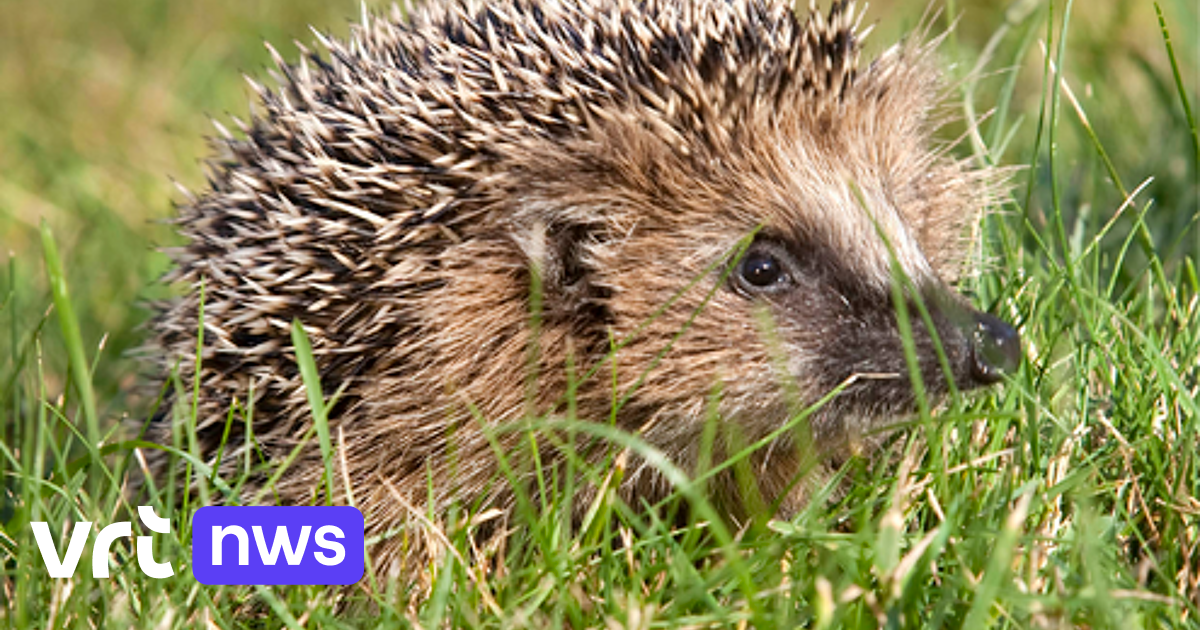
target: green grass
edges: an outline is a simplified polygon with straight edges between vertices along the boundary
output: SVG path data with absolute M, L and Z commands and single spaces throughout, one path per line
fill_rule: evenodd
M 175 577 L 148 580 L 123 548 L 110 581 L 90 578 L 90 548 L 71 581 L 47 578 L 28 523 L 47 520 L 59 535 L 71 521 L 133 521 L 122 487 L 140 467 L 134 437 L 118 431 L 118 420 L 140 419 L 159 394 L 128 353 L 141 338 L 139 301 L 165 296 L 152 282 L 167 264 L 151 247 L 170 244 L 170 177 L 199 188 L 205 115 L 244 114 L 248 95 L 236 72 L 259 74 L 268 56 L 259 41 L 308 41 L 307 22 L 342 32 L 357 3 L 113 2 L 78 5 L 59 1 L 0 4 L 0 238 L 10 253 L 0 280 L 0 621 L 14 627 L 335 627 L 368 625 L 439 627 L 805 627 L 1200 628 L 1200 140 L 1196 128 L 1199 16 L 1189 0 L 1089 2 L 954 2 L 963 19 L 941 53 L 960 85 L 949 101 L 959 120 L 946 137 L 967 136 L 958 152 L 983 162 L 1016 167 L 1010 197 L 983 224 L 985 272 L 965 286 L 977 304 L 1020 325 L 1027 362 L 1004 386 L 958 399 L 894 439 L 880 457 L 853 461 L 841 472 L 841 489 L 788 522 L 754 522 L 734 531 L 709 518 L 700 480 L 677 475 L 679 498 L 656 512 L 634 511 L 603 491 L 573 532 L 569 487 L 545 501 L 522 501 L 507 549 L 484 551 L 494 566 L 483 568 L 469 546 L 471 505 L 441 524 L 446 551 L 434 573 L 428 601 L 410 609 L 402 585 L 376 584 L 375 607 L 337 604 L 338 593 L 320 587 L 202 587 L 189 576 L 190 523 L 176 510 L 178 478 L 149 492 L 158 515 L 173 515 L 171 536 L 158 535 L 155 558 L 174 562 Z M 241 479 L 220 479 L 191 453 L 186 425 L 171 449 L 191 466 L 201 505 L 238 489 Z M 599 425 L 535 418 L 529 426 L 601 438 L 653 460 L 657 454 L 636 438 Z M 891 2 L 871 12 L 883 25 L 870 41 L 876 49 L 918 20 L 925 2 Z M 320 421 L 311 433 L 331 465 L 340 440 Z M 583 472 L 608 489 L 623 471 L 620 456 L 608 468 Z M 328 404 L 313 371 L 305 376 L 316 418 Z M 697 515 L 682 529 L 668 516 L 685 504 Z M 179 383 L 182 417 L 190 415 L 190 383 Z M 327 485 L 341 481 L 327 465 Z

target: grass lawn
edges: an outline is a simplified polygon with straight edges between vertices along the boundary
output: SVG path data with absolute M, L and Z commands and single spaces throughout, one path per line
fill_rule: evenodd
M 1004 385 L 950 401 L 929 416 L 915 418 L 880 453 L 845 465 L 836 492 L 790 521 L 755 521 L 736 531 L 702 518 L 706 503 L 694 480 L 681 485 L 677 503 L 696 515 L 682 528 L 661 512 L 634 511 L 612 499 L 598 501 L 596 516 L 573 531 L 568 499 L 522 509 L 508 545 L 487 573 L 473 562 L 466 527 L 446 525 L 447 554 L 431 571 L 433 586 L 424 603 L 408 605 L 402 584 L 378 584 L 374 596 L 355 591 L 348 602 L 324 587 L 218 587 L 198 585 L 189 572 L 190 520 L 164 495 L 154 508 L 173 519 L 170 535 L 157 535 L 155 559 L 172 561 L 176 576 L 158 581 L 142 575 L 130 551 L 117 544 L 112 579 L 93 579 L 89 550 L 72 579 L 51 579 L 38 553 L 30 522 L 46 520 L 64 548 L 70 521 L 131 521 L 124 489 L 139 462 L 121 422 L 142 420 L 154 404 L 156 378 L 132 355 L 144 335 L 145 302 L 170 295 L 154 281 L 169 265 L 155 248 L 179 243 L 168 225 L 176 182 L 200 190 L 208 121 L 246 115 L 250 93 L 239 73 L 265 77 L 265 38 L 294 59 L 293 39 L 309 43 L 308 23 L 342 36 L 360 9 L 356 0 L 0 2 L 0 241 L 7 253 L 0 282 L 0 620 L 16 628 L 334 627 L 891 628 L 1200 628 L 1200 225 L 1200 7 L 1192 0 L 1073 2 L 1062 0 L 945 0 L 938 25 L 957 24 L 939 51 L 955 84 L 946 106 L 958 119 L 943 132 L 961 157 L 1013 168 L 1011 192 L 980 227 L 985 270 L 963 288 L 977 305 L 1019 325 L 1027 361 Z M 925 1 L 873 2 L 867 17 L 880 23 L 866 45 L 875 53 L 921 19 Z M 209 500 L 221 489 L 204 483 Z

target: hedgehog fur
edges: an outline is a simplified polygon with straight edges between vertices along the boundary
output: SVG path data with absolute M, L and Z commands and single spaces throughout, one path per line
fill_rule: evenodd
M 758 486 L 751 491 L 728 474 L 709 483 L 712 502 L 733 520 L 747 516 L 747 492 L 757 493 L 786 518 L 805 503 L 804 462 L 835 460 L 916 409 L 892 298 L 894 267 L 912 280 L 905 299 L 927 303 L 935 331 L 917 321 L 912 331 L 925 389 L 935 398 L 949 391 L 932 339 L 940 338 L 954 381 L 964 388 L 993 382 L 1015 362 L 1015 331 L 970 307 L 949 285 L 970 265 L 968 234 L 986 205 L 995 175 L 950 158 L 933 140 L 942 88 L 927 38 L 915 37 L 861 66 L 859 14 L 845 1 L 800 15 L 778 0 L 500 0 L 433 0 L 419 7 L 364 18 L 344 42 L 324 37 L 294 65 L 276 57 L 278 87 L 255 86 L 259 106 L 249 121 L 216 140 L 207 187 L 183 203 L 177 225 L 187 244 L 170 252 L 176 266 L 167 279 L 190 288 L 153 321 L 155 355 L 187 383 L 198 380 L 197 452 L 220 472 L 234 476 L 247 458 L 277 465 L 309 436 L 284 474 L 263 494 L 269 470 L 252 476 L 242 499 L 300 504 L 324 500 L 323 465 L 289 331 L 295 319 L 308 334 L 325 393 L 337 393 L 329 418 L 336 454 L 333 502 L 352 501 L 365 513 L 376 571 L 418 582 L 438 550 L 426 528 L 443 523 L 452 504 L 496 517 L 479 531 L 503 532 L 518 487 L 533 475 L 525 419 L 568 416 L 631 431 L 685 471 L 696 472 L 706 421 L 720 419 L 714 456 L 770 435 L 839 385 L 846 389 L 750 459 Z M 673 491 L 661 471 L 634 456 L 617 489 L 631 505 L 653 504 Z M 536 448 L 542 470 L 560 470 L 567 458 L 559 441 L 543 439 Z M 609 445 L 581 440 L 573 454 L 594 464 L 613 456 Z M 252 408 L 252 443 L 241 414 L 227 424 L 233 405 Z M 193 371 L 202 304 L 202 368 Z M 170 441 L 169 422 L 159 422 L 155 439 Z M 577 508 L 585 506 L 594 484 L 584 483 Z M 507 478 L 497 460 L 509 456 Z

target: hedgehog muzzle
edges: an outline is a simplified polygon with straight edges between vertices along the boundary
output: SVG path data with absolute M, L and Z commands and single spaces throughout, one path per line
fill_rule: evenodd
M 970 344 L 972 377 L 982 385 L 993 384 L 1001 380 L 1005 375 L 1013 373 L 1019 366 L 1021 357 L 1020 341 L 1019 334 L 1014 327 L 988 313 L 976 312 L 973 325 L 967 335 Z
M 960 388 L 969 389 L 996 384 L 1019 369 L 1022 355 L 1019 333 L 1013 326 L 994 315 L 977 310 L 948 286 L 925 294 L 924 298 L 931 309 L 937 331 L 943 343 L 949 343 L 957 349 L 950 353 L 958 358 L 953 359 L 955 381 Z

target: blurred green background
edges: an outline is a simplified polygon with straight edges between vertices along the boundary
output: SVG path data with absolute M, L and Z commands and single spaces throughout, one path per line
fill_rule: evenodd
M 357 0 L 37 0 L 0 0 L 0 241 L 7 259 L 0 279 L 1 319 L 0 357 L 12 357 L 8 348 L 44 320 L 49 302 L 37 231 L 43 218 L 52 226 L 62 251 L 85 342 L 93 349 L 105 340 L 95 380 L 104 416 L 110 419 L 131 407 L 128 394 L 139 375 L 127 351 L 136 347 L 146 312 L 138 303 L 166 295 L 153 281 L 166 269 L 166 258 L 154 250 L 175 242 L 167 220 L 179 195 L 171 180 L 193 189 L 203 187 L 204 136 L 213 130 L 208 120 L 247 115 L 250 95 L 241 73 L 264 78 L 268 55 L 261 42 L 272 41 L 288 59 L 296 57 L 292 41 L 312 42 L 309 24 L 341 37 L 362 9 Z M 1196 228 L 1197 182 L 1189 161 L 1191 139 L 1177 131 L 1186 128 L 1152 3 L 1141 0 L 1076 1 L 1071 14 L 1066 76 L 1129 189 L 1154 173 L 1154 233 L 1168 266 L 1174 252 L 1200 249 Z M 998 158 L 1004 164 L 1030 164 L 1044 79 L 1039 54 L 1029 55 L 1015 68 L 1015 52 L 1024 38 L 1046 39 L 1046 1 L 961 0 L 943 3 L 934 30 L 945 29 L 956 15 L 957 25 L 940 51 L 952 76 L 966 77 L 994 33 L 1003 31 L 974 98 L 977 114 L 989 111 L 1010 76 L 1017 82 L 1012 105 L 983 124 L 984 138 L 1008 140 Z M 1063 200 L 1078 213 L 1099 208 L 1100 220 L 1120 202 L 1094 164 L 1071 164 L 1071 160 L 1095 160 L 1093 151 L 1064 151 L 1065 167 L 1078 169 Z M 1198 21 L 1196 0 L 1163 0 L 1162 5 L 1192 101 L 1196 103 Z M 868 53 L 876 52 L 919 23 L 929 8 L 924 0 L 871 2 L 865 22 L 878 25 L 867 41 Z M 56 397 L 65 358 L 57 347 L 45 351 L 47 396 Z M 1064 103 L 1064 146 L 1087 141 Z M 58 344 L 56 325 L 44 329 L 46 344 Z M 1035 173 L 1026 169 L 1015 177 L 1019 191 Z M 1036 197 L 1029 215 L 1037 228 L 1039 202 Z

